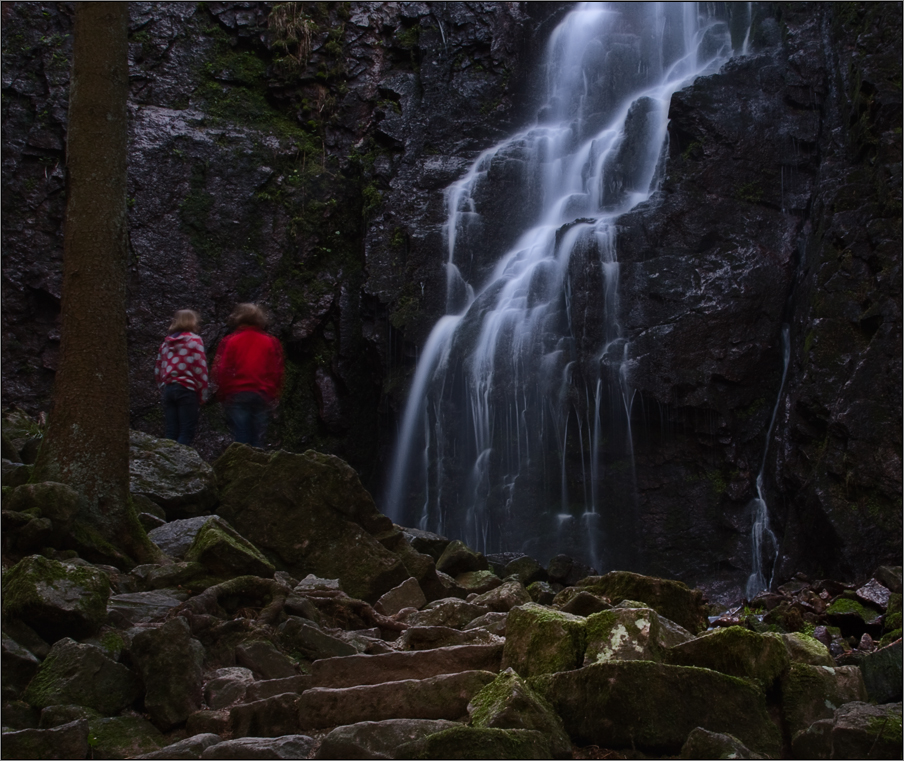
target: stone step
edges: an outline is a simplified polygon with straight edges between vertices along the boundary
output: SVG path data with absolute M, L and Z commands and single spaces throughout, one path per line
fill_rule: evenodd
M 398 681 L 338 688 L 313 687 L 298 696 L 299 727 L 307 729 L 341 726 L 366 721 L 382 721 L 390 719 L 438 719 L 459 720 L 467 717 L 467 704 L 477 692 L 495 679 L 496 674 L 489 671 L 473 670 L 450 674 L 443 674 L 420 680 L 409 679 Z
M 463 645 L 404 652 L 395 652 L 373 655 L 361 654 L 317 660 L 312 665 L 313 687 L 342 688 L 406 680 L 421 680 L 443 674 L 452 674 L 468 671 L 485 671 L 497 673 L 500 669 L 503 647 L 502 643 L 485 645 Z

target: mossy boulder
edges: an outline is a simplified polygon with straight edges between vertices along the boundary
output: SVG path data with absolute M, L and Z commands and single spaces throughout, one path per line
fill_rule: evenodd
M 200 642 L 192 638 L 189 626 L 185 618 L 176 616 L 159 627 L 140 632 L 131 640 L 131 657 L 139 669 L 145 684 L 145 709 L 156 726 L 163 731 L 167 731 L 185 722 L 190 714 L 201 708 L 204 649 Z
M 489 563 L 485 556 L 473 550 L 459 540 L 453 540 L 448 544 L 436 563 L 437 570 L 454 577 L 469 572 L 489 570 Z
M 694 634 L 704 631 L 707 627 L 707 618 L 701 590 L 688 588 L 683 582 L 646 576 L 624 571 L 615 571 L 602 576 L 593 576 L 584 578 L 575 586 L 608 599 L 615 604 L 625 599 L 639 601 L 654 609 L 662 616 L 678 624 Z
M 494 589 L 502 585 L 502 581 L 496 574 L 489 570 L 477 570 L 458 574 L 455 578 L 456 583 L 465 590 L 468 594 L 474 593 L 481 595 Z
M 311 573 L 326 578 L 338 578 L 343 590 L 354 597 L 372 602 L 409 577 L 400 559 L 378 542 L 374 535 L 393 530 L 391 521 L 377 511 L 371 496 L 363 487 L 355 471 L 339 458 L 311 451 L 299 455 L 286 452 L 262 453 L 241 444 L 232 444 L 215 464 L 221 499 L 217 513 L 280 568 L 300 579 Z
M 676 626 L 663 626 L 663 619 L 650 607 L 625 607 L 602 611 L 592 614 L 586 618 L 584 665 L 621 660 L 647 660 L 660 661 L 665 650 L 671 646 L 690 639 L 691 635 L 685 631 L 683 637 Z
M 244 575 L 253 575 L 271 579 L 276 569 L 258 549 L 221 518 L 213 517 L 200 528 L 185 556 L 185 562 L 199 562 L 213 575 L 228 578 Z
M 4 509 L 19 512 L 39 510 L 42 517 L 50 520 L 58 533 L 68 529 L 79 512 L 81 499 L 74 489 L 62 483 L 50 482 L 40 482 L 38 483 L 21 485 L 11 490 L 4 499 Z
M 325 736 L 317 753 L 317 759 L 389 758 L 393 758 L 397 748 L 403 744 L 415 741 L 434 733 L 455 727 L 457 723 L 447 720 L 393 719 L 376 722 L 369 721 L 338 727 Z
M 882 703 L 901 702 L 904 679 L 902 640 L 897 641 L 864 656 L 858 662 L 869 697 L 873 702 Z
M 106 716 L 113 715 L 133 704 L 141 694 L 140 679 L 125 666 L 110 659 L 99 648 L 64 638 L 55 643 L 23 695 L 23 699 L 31 705 L 40 708 L 55 705 L 78 705 L 91 708 Z
M 805 634 L 798 632 L 781 634 L 781 636 L 787 648 L 791 661 L 817 666 L 834 666 L 834 661 L 828 648 L 821 642 Z
M 835 709 L 846 703 L 867 700 L 867 692 L 860 669 L 856 666 L 831 667 L 792 663 L 780 682 L 782 714 L 792 736 L 797 732 L 805 730 L 817 720 L 832 718 Z
M 95 719 L 88 722 L 90 752 L 93 759 L 118 759 L 131 758 L 158 750 L 167 744 L 163 735 L 146 719 L 139 716 L 126 715 L 109 718 Z
M 80 638 L 93 634 L 106 619 L 106 606 L 110 593 L 110 585 L 107 575 L 93 567 L 72 565 L 35 555 L 25 558 L 4 574 L 2 580 L 2 616 L 20 619 L 49 641 L 53 642 L 65 636 Z
M 512 609 L 508 614 L 506 625 L 506 642 L 503 655 L 502 669 L 511 668 L 523 677 L 527 677 L 579 668 L 583 661 L 586 637 L 584 618 L 554 610 L 531 602 Z
M 530 688 L 526 682 L 510 669 L 502 673 L 490 684 L 485 687 L 472 698 L 468 706 L 468 711 L 472 726 L 483 728 L 538 730 L 548 738 L 552 755 L 556 758 L 571 758 L 571 744 L 561 720 L 550 705 Z
M 419 740 L 403 744 L 397 748 L 394 757 L 398 759 L 547 759 L 552 757 L 549 739 L 539 732 L 530 730 L 484 728 L 461 726 L 435 733 Z
M 668 651 L 667 662 L 676 665 L 708 668 L 728 675 L 754 679 L 767 689 L 790 667 L 790 657 L 784 640 L 777 634 L 759 634 L 738 626 L 718 629 L 684 643 L 675 646 Z
M 902 703 L 897 703 L 876 706 L 861 702 L 851 702 L 839 707 L 831 718 L 816 721 L 805 730 L 797 732 L 792 739 L 792 750 L 795 758 L 826 759 L 889 759 L 901 757 L 902 737 Z
M 201 458 L 194 448 L 166 439 L 160 439 L 135 430 L 130 432 L 129 466 L 130 470 L 130 493 L 144 495 L 165 510 L 168 520 L 204 515 L 213 509 L 217 500 L 217 481 L 213 468 Z
M 826 615 L 833 624 L 843 627 L 852 624 L 859 626 L 876 624 L 880 619 L 883 613 L 850 597 L 839 597 L 830 604 L 826 610 Z
M 764 691 L 750 681 L 700 668 L 668 665 L 645 661 L 622 661 L 589 666 L 576 670 L 541 676 L 528 680 L 529 685 L 550 703 L 561 718 L 566 730 L 574 743 L 609 748 L 636 748 L 645 753 L 678 754 L 694 728 L 701 727 L 712 732 L 733 734 L 753 751 L 775 757 L 781 752 L 781 733 L 769 716 Z

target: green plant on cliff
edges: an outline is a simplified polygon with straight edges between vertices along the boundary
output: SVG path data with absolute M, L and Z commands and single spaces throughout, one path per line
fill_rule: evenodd
M 313 20 L 306 12 L 302 2 L 287 2 L 274 4 L 268 17 L 268 26 L 274 38 L 272 44 L 275 49 L 285 51 L 285 58 L 281 59 L 282 65 L 290 69 L 301 70 L 306 66 L 311 53 L 312 38 L 315 27 Z

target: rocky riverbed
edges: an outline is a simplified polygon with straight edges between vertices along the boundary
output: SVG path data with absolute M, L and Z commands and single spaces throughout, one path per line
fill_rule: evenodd
M 835 581 L 798 577 L 776 589 L 729 607 L 715 606 L 682 582 L 617 571 L 602 575 L 563 555 L 544 566 L 519 552 L 485 556 L 456 541 L 396 525 L 379 512 L 352 467 L 330 454 L 256 450 L 234 443 L 211 467 L 190 448 L 135 432 L 132 437 L 131 489 L 142 523 L 165 556 L 160 563 L 120 569 L 94 556 L 66 531 L 77 497 L 61 483 L 27 483 L 37 425 L 10 413 L 4 419 L 2 713 L 4 757 L 15 758 L 779 758 L 901 758 L 902 721 L 901 567 L 881 567 L 869 578 Z

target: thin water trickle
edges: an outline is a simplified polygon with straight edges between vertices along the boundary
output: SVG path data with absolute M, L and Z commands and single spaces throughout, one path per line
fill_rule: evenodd
M 600 571 L 613 564 L 612 553 L 631 543 L 623 537 L 609 535 L 632 514 L 636 480 L 631 422 L 633 398 L 629 371 L 630 347 L 618 322 L 618 262 L 614 222 L 619 215 L 651 197 L 660 176 L 670 96 L 705 71 L 715 70 L 732 53 L 729 25 L 708 15 L 710 3 L 583 3 L 570 13 L 551 34 L 544 65 L 546 97 L 535 124 L 482 153 L 462 178 L 446 189 L 447 312 L 431 333 L 417 367 L 402 422 L 386 500 L 386 513 L 397 522 L 438 530 L 484 551 L 525 550 L 542 561 L 560 551 L 592 562 Z M 537 209 L 533 220 L 511 234 L 512 243 L 481 282 L 471 283 L 464 273 L 478 271 L 485 238 L 505 221 L 485 216 L 484 201 L 500 192 L 492 187 L 494 169 L 508 162 L 524 167 L 526 181 L 505 191 L 511 209 Z
M 790 329 L 786 323 L 782 328 L 783 372 L 780 386 L 766 436 L 761 464 L 756 480 L 757 495 L 749 505 L 753 516 L 751 535 L 752 564 L 746 587 L 746 595 L 749 600 L 771 586 L 775 563 L 778 552 L 778 542 L 770 526 L 768 507 L 764 494 L 764 476 L 774 427 L 783 392 L 790 360 Z M 766 579 L 767 567 L 771 578 Z

